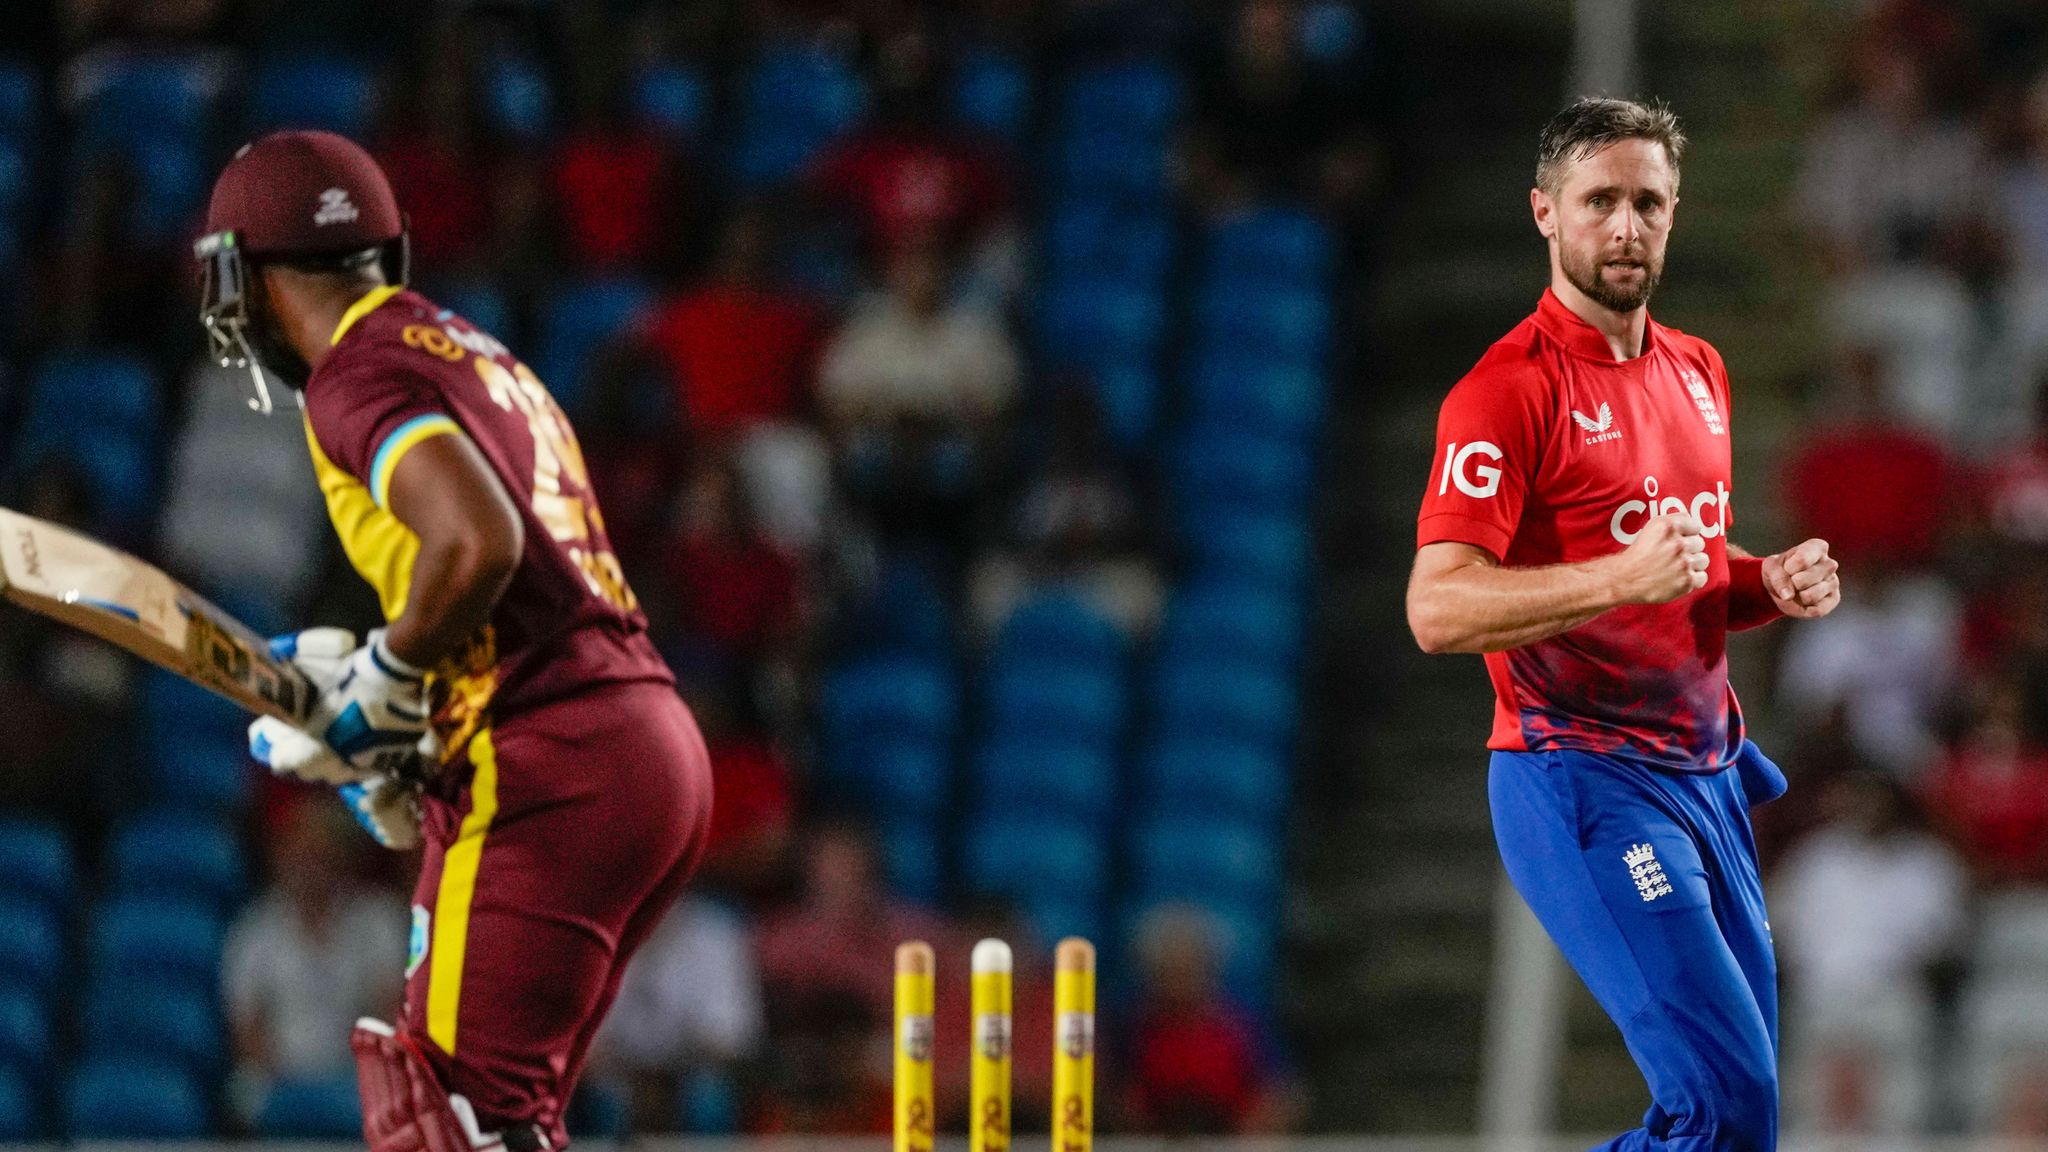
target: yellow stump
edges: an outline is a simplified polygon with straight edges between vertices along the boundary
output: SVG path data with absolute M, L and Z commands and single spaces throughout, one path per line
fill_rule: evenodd
M 973 1051 L 971 1061 L 971 1152 L 1008 1152 L 1011 1141 L 1012 1033 L 1013 966 L 1011 948 L 1001 940 L 984 939 L 972 950 L 972 977 Z
M 934 1037 L 935 961 L 932 948 L 921 940 L 900 944 L 895 954 L 894 1152 L 930 1152 L 934 1141 L 933 1042 Z
M 1052 1152 L 1091 1152 L 1093 1128 L 1093 1088 L 1096 954 L 1092 943 L 1070 936 L 1057 946 L 1054 996 L 1055 1030 L 1053 1085 Z

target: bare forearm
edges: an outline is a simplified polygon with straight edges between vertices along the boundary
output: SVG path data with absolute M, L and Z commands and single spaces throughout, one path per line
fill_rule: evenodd
M 1429 652 L 1485 652 L 1500 651 L 1533 643 L 1575 628 L 1620 603 L 1604 567 L 1596 561 L 1531 568 L 1503 568 L 1474 564 L 1439 576 L 1425 589 L 1410 590 L 1410 617 L 1419 643 Z
M 424 545 L 416 561 L 405 611 L 387 629 L 385 641 L 394 655 L 418 668 L 429 668 L 454 651 L 488 622 L 491 613 L 510 581 L 514 568 L 500 553 L 473 540 L 455 540 L 435 547 Z

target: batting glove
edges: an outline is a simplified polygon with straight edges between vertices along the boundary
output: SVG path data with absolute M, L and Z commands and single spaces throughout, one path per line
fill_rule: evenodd
M 287 639 L 286 647 L 273 649 L 302 669 L 323 689 L 304 727 L 354 767 L 372 773 L 396 776 L 412 766 L 429 728 L 423 671 L 397 658 L 384 642 L 384 630 L 371 631 L 364 644 L 337 659 L 331 652 L 339 629 L 315 629 Z
M 362 769 L 344 760 L 324 743 L 290 724 L 272 717 L 259 717 L 248 729 L 250 755 L 278 776 L 306 783 L 335 786 L 353 784 L 377 778 L 375 772 Z
M 389 777 L 379 777 L 368 781 L 343 785 L 339 789 L 339 794 L 359 824 L 383 847 L 396 851 L 409 851 L 419 846 L 421 839 L 421 821 L 417 790 L 411 785 Z

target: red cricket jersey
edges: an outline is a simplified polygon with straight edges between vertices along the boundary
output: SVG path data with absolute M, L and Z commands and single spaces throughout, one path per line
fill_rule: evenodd
M 487 626 L 428 674 L 428 688 L 446 757 L 454 758 L 479 728 L 598 685 L 649 682 L 672 684 L 674 679 L 646 636 L 646 621 L 616 559 L 574 432 L 540 381 L 497 340 L 415 292 L 378 288 L 352 308 L 333 337 L 334 350 L 312 375 L 303 392 L 308 439 L 331 519 L 353 566 L 377 591 L 388 621 L 399 618 L 408 595 L 419 541 L 387 508 L 389 480 L 403 454 L 428 437 L 456 432 L 467 434 L 501 482 L 524 522 L 524 553 Z
M 1668 604 L 1617 607 L 1566 633 L 1485 657 L 1498 702 L 1489 748 L 1513 751 L 1581 750 L 1628 755 L 1681 771 L 1716 771 L 1732 763 L 1744 735 L 1741 714 L 1727 678 L 1725 649 L 1729 588 L 1726 534 L 1732 522 L 1728 382 L 1720 354 L 1703 341 L 1650 320 L 1640 357 L 1617 363 L 1603 336 L 1546 290 L 1535 312 L 1497 343 L 1451 391 L 1440 409 L 1436 457 L 1418 521 L 1417 547 L 1450 540 L 1483 547 L 1508 568 L 1586 561 L 1623 550 L 1651 516 L 1688 511 L 1703 525 L 1711 564 L 1707 586 Z

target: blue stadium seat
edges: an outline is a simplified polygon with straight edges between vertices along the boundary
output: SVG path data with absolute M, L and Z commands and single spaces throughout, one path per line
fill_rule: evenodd
M 556 296 L 548 308 L 541 336 L 540 354 L 533 365 L 560 406 L 574 416 L 584 389 L 585 373 L 592 354 L 627 327 L 653 299 L 652 289 L 642 281 L 622 279 L 585 281 L 569 287 Z
M 1242 213 L 1218 226 L 1209 235 L 1204 271 L 1210 283 L 1237 283 L 1270 287 L 1319 288 L 1327 278 L 1335 258 L 1335 244 L 1329 229 L 1311 213 L 1293 206 L 1270 205 Z
M 1006 813 L 988 813 L 966 830 L 965 871 L 969 886 L 977 893 L 1006 896 L 1028 905 L 1033 899 L 1053 899 L 1094 907 L 1105 893 L 1109 877 L 1108 851 L 1099 838 L 1065 820 L 1013 817 Z
M 87 1056 L 110 1060 L 122 1058 L 160 1060 L 207 1081 L 224 1070 L 226 1059 L 226 1030 L 213 1005 L 211 989 L 153 987 L 95 982 L 84 996 L 84 1043 Z
M 11 223 L 16 222 L 29 201 L 31 192 L 31 170 L 26 148 L 18 141 L 0 136 L 0 216 Z
M 777 45 L 762 53 L 745 83 L 741 98 L 739 142 L 733 165 L 735 179 L 744 188 L 764 188 L 793 179 L 828 144 L 857 123 L 865 111 L 866 95 L 854 63 L 843 53 L 802 45 Z
M 1312 564 L 1312 548 L 1308 532 L 1299 516 L 1285 513 L 1247 514 L 1224 509 L 1222 515 L 1208 514 L 1191 531 L 1188 542 L 1194 575 L 1203 578 L 1228 579 L 1260 584 L 1276 590 L 1294 591 L 1304 583 Z
M 369 68 L 348 56 L 329 53 L 295 53 L 268 57 L 258 63 L 250 89 L 248 117 L 251 136 L 287 127 L 319 129 L 361 140 L 367 135 L 376 93 L 375 77 Z
M 1071 936 L 1089 940 L 1102 940 L 1104 921 L 1101 902 L 1066 898 L 1057 894 L 1047 894 L 1020 899 L 1019 909 L 1030 926 L 1033 938 L 1045 941 L 1057 941 Z
M 202 155 L 202 145 L 198 140 L 177 135 L 138 139 L 128 146 L 125 153 L 136 187 L 130 206 L 129 226 L 141 241 L 159 244 L 174 243 L 196 230 L 207 191 L 208 174 Z
M 950 651 L 953 642 L 952 625 L 947 609 L 948 589 L 929 565 L 901 556 L 888 559 L 871 587 L 851 606 L 841 639 L 849 649 L 874 654 L 894 652 L 936 658 Z
M 1180 814 L 1149 818 L 1134 831 L 1132 842 L 1135 887 L 1142 902 L 1187 901 L 1206 905 L 1261 902 L 1276 898 L 1281 889 L 1280 846 L 1276 833 L 1235 820 L 1201 815 Z
M 1289 745 L 1298 711 L 1297 691 L 1291 678 L 1259 665 L 1163 665 L 1156 670 L 1152 684 L 1152 705 L 1155 733 L 1161 738 L 1203 738 L 1230 741 L 1278 751 Z
M 243 812 L 252 800 L 253 784 L 260 769 L 249 759 L 245 737 L 212 733 L 190 733 L 148 750 L 152 798 L 165 805 L 225 813 Z
M 950 801 L 952 780 L 951 759 L 947 746 L 921 738 L 899 739 L 872 736 L 843 743 L 825 750 L 838 785 L 856 790 L 851 798 L 864 804 L 871 812 L 923 822 L 935 821 Z
M 1152 208 L 1129 209 L 1108 200 L 1079 198 L 1057 205 L 1045 232 L 1045 279 L 1054 283 L 1099 279 L 1156 289 L 1168 272 L 1174 256 L 1175 240 L 1171 219 Z
M 153 668 L 143 675 L 141 750 L 149 760 L 156 799 L 163 803 L 217 811 L 238 811 L 248 804 L 252 774 L 246 742 L 247 717 L 234 705 L 188 681 Z
M 213 98 L 206 66 L 195 58 L 166 55 L 136 55 L 119 62 L 104 84 L 88 98 L 80 126 L 80 142 L 88 153 L 112 149 L 125 150 L 149 140 L 175 140 L 196 143 L 205 136 Z
M 85 1061 L 73 1070 L 64 1098 L 65 1133 L 74 1140 L 142 1140 L 197 1139 L 209 1134 L 208 1110 L 204 1093 L 196 1077 L 161 1062 L 119 1059 Z
M 432 295 L 436 302 L 473 326 L 508 344 L 519 335 L 513 329 L 513 308 L 509 298 L 502 288 L 488 280 L 472 279 L 437 287 Z
M 957 123 L 1014 144 L 1023 140 L 1030 126 L 1032 96 L 1030 71 L 1025 61 L 1010 53 L 989 48 L 966 53 L 955 63 L 951 113 Z
M 1216 285 L 1203 294 L 1198 311 L 1204 349 L 1229 349 L 1262 356 L 1272 361 L 1296 365 L 1319 365 L 1330 344 L 1333 320 L 1330 302 L 1320 292 L 1278 291 L 1253 285 L 1229 283 Z
M 1174 128 L 1183 100 L 1183 86 L 1176 69 L 1164 60 L 1133 60 L 1092 67 L 1076 74 L 1066 84 L 1062 99 L 1061 124 L 1063 131 L 1108 131 L 1163 141 Z
M 46 1074 L 52 1061 L 52 1039 L 49 1009 L 43 998 L 20 987 L 0 986 L 0 1075 L 11 1074 L 32 1078 Z
M 90 965 L 95 979 L 112 984 L 131 983 L 209 991 L 216 986 L 225 929 L 220 916 L 208 907 L 188 901 L 119 897 L 100 904 L 94 912 L 89 937 Z
M 1041 593 L 1016 607 L 1001 625 L 991 655 L 992 668 L 1015 668 L 1035 664 L 1116 668 L 1129 658 L 1129 642 L 1116 626 L 1086 601 L 1064 592 Z
M 678 62 L 664 61 L 643 69 L 635 79 L 632 98 L 636 119 L 674 140 L 694 140 L 701 136 L 710 111 L 711 94 L 702 76 L 693 68 Z
M 31 902 L 16 898 L 0 898 L 0 925 L 6 925 L 0 933 L 0 985 L 47 993 L 65 967 L 65 949 L 62 929 L 56 910 L 39 900 Z
M 1151 356 L 1159 350 L 1166 332 L 1165 301 L 1158 291 L 1112 280 L 1074 280 L 1048 285 L 1040 306 L 1039 345 L 1042 355 L 1055 364 L 1092 366 L 1107 361 Z
M 1149 441 L 1156 427 L 1162 392 L 1161 376 L 1155 363 L 1148 357 L 1135 357 L 1125 360 L 1109 360 L 1096 364 L 1087 370 L 1110 436 L 1117 446 L 1127 452 L 1139 453 Z
M 1192 373 L 1190 392 L 1195 421 L 1230 426 L 1246 434 L 1306 443 L 1319 428 L 1327 399 L 1323 374 L 1311 365 L 1283 362 L 1235 348 L 1218 348 L 1198 360 Z
M 36 1094 L 25 1075 L 0 1070 L 0 1143 L 23 1143 L 36 1139 L 44 1134 L 36 1105 Z
M 58 907 L 70 900 L 76 881 L 76 859 L 66 835 L 54 821 L 29 815 L 0 816 L 0 897 L 28 899 Z
M 1057 146 L 1056 161 L 1057 187 L 1064 196 L 1088 195 L 1136 205 L 1157 205 L 1168 197 L 1170 151 L 1165 140 L 1098 131 L 1066 135 Z
M 1284 672 L 1292 668 L 1301 656 L 1305 613 L 1295 597 L 1276 593 L 1260 584 L 1211 579 L 1186 585 L 1170 601 L 1161 628 L 1158 647 L 1161 662 L 1201 663 L 1236 661 L 1263 664 Z
M 39 128 L 37 121 L 40 102 L 40 80 L 36 68 L 27 61 L 19 59 L 0 60 L 0 136 L 17 144 L 27 144 Z
M 271 1139 L 310 1140 L 360 1140 L 362 1123 L 357 1081 L 354 1074 L 345 1073 L 325 1078 L 283 1078 L 272 1083 L 265 1094 L 256 1126 L 261 1135 Z
M 1304 507 L 1313 482 L 1313 466 L 1303 445 L 1283 440 L 1251 437 L 1240 430 L 1223 427 L 1204 427 L 1183 441 L 1172 462 L 1177 495 L 1189 514 L 1207 522 L 1222 508 L 1262 511 L 1292 511 Z
M 956 677 L 946 665 L 934 660 L 892 656 L 861 660 L 842 667 L 828 676 L 822 690 L 823 731 L 829 746 L 843 742 L 897 739 L 921 740 L 941 745 L 951 741 L 957 729 L 960 703 Z
M 245 891 L 246 871 L 241 845 L 228 827 L 219 820 L 185 811 L 161 811 L 141 815 L 119 830 L 112 843 L 112 893 L 118 895 L 190 897 L 226 912 Z
M 38 446 L 62 442 L 91 429 L 109 428 L 138 434 L 159 431 L 165 419 L 161 392 L 152 373 L 140 359 L 123 353 L 107 351 L 81 351 L 56 355 L 39 364 L 30 376 L 30 404 L 23 439 L 32 452 Z
M 944 872 L 942 853 L 936 830 L 928 826 L 900 821 L 883 825 L 879 833 L 883 867 L 890 890 L 905 899 L 920 904 L 936 904 L 941 897 Z
M 1038 663 L 999 665 L 991 671 L 985 702 L 986 728 L 991 740 L 1094 750 L 1111 749 L 1122 737 L 1128 706 L 1127 678 L 1122 667 Z
M 484 102 L 488 119 L 497 130 L 505 135 L 524 140 L 537 140 L 548 131 L 554 114 L 554 99 L 545 74 L 536 60 L 517 53 L 502 51 L 491 56 L 483 70 Z
M 1271 828 L 1286 811 L 1289 788 L 1289 767 L 1285 757 L 1270 749 L 1210 739 L 1169 739 L 1156 744 L 1139 760 L 1139 788 L 1144 808 L 1155 813 L 1235 818 Z
M 983 809 L 1021 815 L 1044 815 L 1097 826 L 1110 815 L 1116 800 L 1119 783 L 1116 762 L 1109 751 L 1014 739 L 983 748 L 973 761 L 976 801 Z

